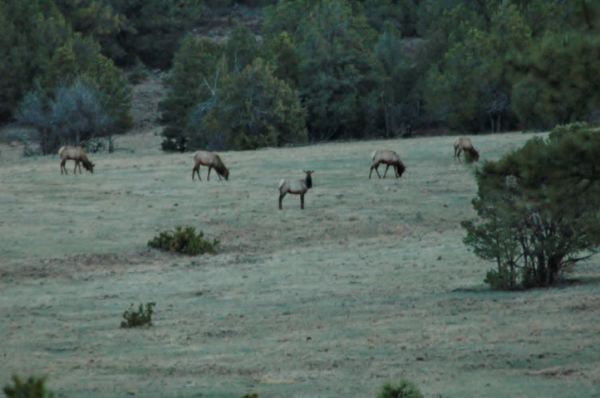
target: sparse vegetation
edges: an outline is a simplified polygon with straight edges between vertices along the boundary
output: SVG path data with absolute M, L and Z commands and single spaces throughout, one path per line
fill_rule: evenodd
M 403 380 L 395 384 L 388 384 L 384 385 L 381 391 L 378 396 L 378 398 L 424 398 L 420 391 L 415 384 L 409 381 Z
M 478 193 L 472 171 L 452 159 L 453 137 L 339 143 L 223 154 L 232 165 L 231 183 L 191 184 L 192 154 L 161 155 L 146 134 L 126 140 L 137 152 L 100 156 L 102 172 L 94 178 L 60 179 L 56 155 L 7 164 L 2 146 L 0 179 L 6 192 L 0 205 L 1 311 L 9 315 L 0 324 L 0 350 L 8 359 L 0 361 L 0 373 L 5 375 L 0 395 L 12 372 L 48 372 L 47 386 L 67 397 L 135 392 L 135 397 L 204 395 L 235 398 L 253 391 L 261 396 L 320 396 L 377 397 L 384 382 L 363 382 L 361 366 L 367 364 L 372 375 L 394 376 L 404 371 L 432 383 L 418 387 L 430 397 L 477 397 L 483 389 L 489 398 L 505 398 L 507 391 L 518 391 L 524 396 L 595 396 L 593 369 L 599 356 L 597 317 L 593 316 L 598 298 L 597 259 L 579 262 L 570 276 L 579 282 L 560 289 L 544 289 L 525 294 L 481 289 L 486 270 L 494 266 L 466 251 L 459 223 L 474 212 L 469 199 Z M 192 225 L 205 232 L 205 238 L 228 240 L 226 253 L 217 256 L 191 257 L 138 249 L 160 232 L 179 225 Z M 282 214 L 277 211 L 277 184 L 279 177 L 298 178 L 304 164 L 321 171 L 306 213 L 300 213 L 297 197 Z M 407 179 L 368 180 L 369 154 L 381 146 L 397 149 L 408 167 Z M 497 159 L 537 135 L 514 133 L 479 136 L 475 142 L 486 159 Z M 123 310 L 149 301 L 156 302 L 151 329 L 119 329 Z M 147 374 L 178 379 L 158 386 Z M 582 370 L 576 383 L 565 375 Z
M 55 396 L 51 391 L 47 390 L 45 385 L 46 379 L 42 377 L 30 377 L 23 381 L 19 376 L 13 375 L 12 380 L 13 384 L 6 385 L 3 390 L 7 398 L 52 398 Z
M 124 311 L 123 316 L 124 320 L 121 322 L 120 327 L 123 328 L 149 327 L 152 326 L 152 321 L 153 309 L 156 303 L 152 302 L 148 302 L 145 306 L 143 304 L 139 304 L 138 310 L 136 311 L 133 304 L 131 304 L 128 310 Z
M 219 243 L 219 241 L 215 239 L 212 241 L 205 239 L 202 231 L 196 233 L 195 227 L 187 226 L 178 226 L 172 231 L 163 231 L 157 236 L 148 242 L 148 246 L 154 248 L 174 253 L 178 253 L 193 256 L 207 253 L 210 254 L 215 254 Z

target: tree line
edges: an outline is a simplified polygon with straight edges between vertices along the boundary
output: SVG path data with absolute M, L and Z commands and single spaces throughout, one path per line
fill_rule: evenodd
M 186 36 L 176 54 L 168 83 L 169 93 L 162 106 L 164 129 L 164 150 L 244 148 L 341 139 L 408 136 L 427 128 L 474 132 L 519 129 L 548 129 L 556 125 L 581 120 L 593 121 L 599 119 L 600 81 L 600 64 L 595 61 L 600 53 L 600 5 L 596 2 L 581 0 L 483 0 L 474 2 L 465 0 L 321 0 L 282 0 L 266 7 L 262 27 L 258 35 L 240 25 L 223 45 L 192 35 Z
M 167 96 L 161 106 L 165 150 L 249 148 L 331 140 L 407 136 L 431 129 L 475 132 L 520 129 L 549 129 L 556 125 L 576 121 L 597 121 L 600 117 L 600 34 L 600 4 L 592 0 L 244 0 L 31 0 L 0 0 L 0 121 L 16 120 L 37 127 L 44 152 L 52 151 L 60 141 L 78 142 L 93 136 L 125 132 L 130 126 L 131 93 L 123 71 L 139 65 L 168 71 Z M 201 18 L 215 8 L 226 9 L 236 4 L 254 8 L 263 17 L 259 29 L 252 31 L 240 24 L 223 43 L 193 33 Z

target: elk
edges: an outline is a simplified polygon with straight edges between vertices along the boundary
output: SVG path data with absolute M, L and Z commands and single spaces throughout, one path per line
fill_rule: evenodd
M 288 193 L 296 195 L 300 195 L 300 199 L 301 209 L 304 209 L 304 196 L 309 189 L 312 188 L 312 179 L 311 175 L 315 172 L 312 170 L 302 170 L 306 175 L 304 179 L 298 179 L 294 180 L 286 179 L 281 179 L 279 183 L 279 209 L 282 210 L 282 200 Z
M 386 164 L 386 169 L 383 178 L 385 178 L 388 170 L 391 165 L 394 170 L 396 178 L 400 178 L 406 169 L 404 165 L 400 159 L 398 154 L 391 150 L 377 150 L 372 153 L 372 164 L 370 168 L 369 179 L 371 178 L 372 172 L 374 169 L 380 179 L 381 177 L 378 171 L 379 164 Z
M 65 166 L 67 160 L 73 160 L 75 163 L 75 165 L 73 173 L 76 174 L 77 169 L 79 166 L 79 173 L 82 174 L 81 165 L 83 163 L 84 168 L 93 174 L 93 169 L 95 164 L 91 162 L 88 158 L 86 153 L 82 147 L 62 146 L 58 152 L 59 157 L 60 155 L 61 160 L 60 164 L 61 174 L 69 174 Z
M 229 174 L 229 170 L 225 166 L 219 155 L 211 152 L 205 151 L 197 151 L 194 155 L 194 162 L 195 162 L 192 173 L 192 178 L 194 181 L 194 176 L 197 174 L 199 180 L 201 180 L 200 174 L 199 170 L 201 165 L 209 167 L 208 168 L 207 180 L 210 180 L 210 174 L 212 169 L 214 168 L 220 181 L 222 176 L 228 181 Z
M 460 161 L 460 156 L 462 152 L 463 152 L 469 156 L 471 160 L 475 162 L 479 160 L 479 153 L 474 147 L 469 137 L 458 137 L 454 143 L 454 155 L 455 159 L 459 159 Z

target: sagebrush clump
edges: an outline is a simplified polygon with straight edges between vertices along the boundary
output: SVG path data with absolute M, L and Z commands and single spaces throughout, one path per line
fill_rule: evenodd
M 46 379 L 43 377 L 29 377 L 26 381 L 17 376 L 15 375 L 12 377 L 13 385 L 6 385 L 3 390 L 7 398 L 53 398 L 54 394 L 46 389 L 45 385 Z
M 145 305 L 139 304 L 138 310 L 136 312 L 132 303 L 128 310 L 124 311 L 123 316 L 124 319 L 121 323 L 121 328 L 131 328 L 147 326 L 152 326 L 152 316 L 154 312 L 153 309 L 156 303 L 150 302 Z
M 194 256 L 207 253 L 215 255 L 219 241 L 215 239 L 212 241 L 205 239 L 202 231 L 196 233 L 195 227 L 187 226 L 177 226 L 174 231 L 163 231 L 147 243 L 149 247 L 171 252 Z
M 423 398 L 422 394 L 415 384 L 409 381 L 405 380 L 401 380 L 398 384 L 388 384 L 384 385 L 381 391 L 378 396 L 378 398 Z

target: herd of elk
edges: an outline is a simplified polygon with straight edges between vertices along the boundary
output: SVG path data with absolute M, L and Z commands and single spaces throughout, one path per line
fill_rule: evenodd
M 200 181 L 200 166 L 208 166 L 207 180 L 210 180 L 211 169 L 215 169 L 218 178 L 228 180 L 229 170 L 225 165 L 219 155 L 208 151 L 196 151 L 193 156 L 194 164 L 192 171 L 192 180 L 197 176 Z M 304 210 L 304 196 L 312 186 L 312 178 L 313 170 L 304 170 L 305 179 L 281 179 L 278 186 L 279 190 L 279 207 L 281 211 L 283 198 L 288 194 L 300 195 L 300 208 Z M 386 169 L 382 178 L 386 177 L 389 167 L 393 168 L 396 178 L 400 178 L 406 169 L 398 154 L 392 150 L 385 149 L 374 151 L 371 157 L 372 161 L 369 174 L 369 180 L 374 169 L 380 179 L 381 178 L 378 169 L 381 164 L 386 164 Z M 61 159 L 60 165 L 61 173 L 68 174 L 65 164 L 68 159 L 75 162 L 74 175 L 78 168 L 81 175 L 81 163 L 88 172 L 93 173 L 94 165 L 89 159 L 82 147 L 64 146 L 59 149 L 58 154 Z M 474 161 L 479 161 L 479 153 L 474 147 L 470 139 L 466 137 L 458 137 L 454 144 L 454 157 L 459 160 L 461 153 L 465 153 Z

